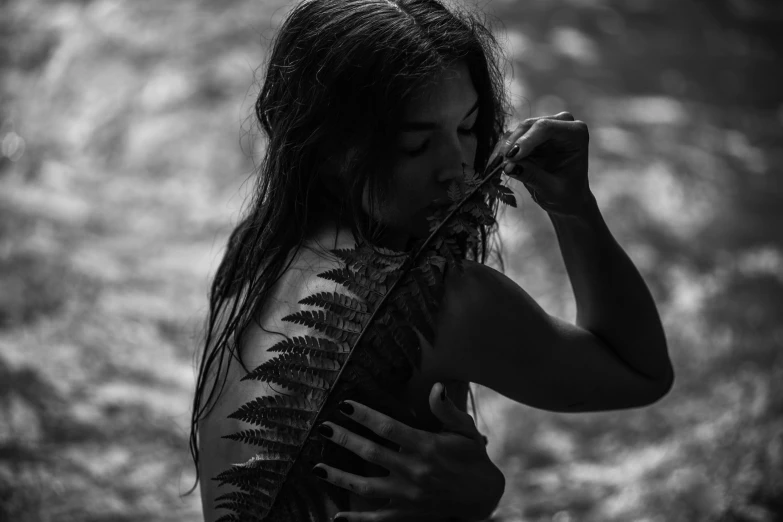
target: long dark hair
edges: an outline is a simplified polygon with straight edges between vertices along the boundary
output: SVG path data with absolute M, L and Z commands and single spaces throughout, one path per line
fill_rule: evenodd
M 274 40 L 263 84 L 255 104 L 255 114 L 268 142 L 259 170 L 251 205 L 230 236 L 226 250 L 210 288 L 209 309 L 193 407 L 189 448 L 196 467 L 196 483 L 188 494 L 198 485 L 198 421 L 207 415 L 224 385 L 232 356 L 248 371 L 239 353 L 237 340 L 259 311 L 272 286 L 284 273 L 282 266 L 292 251 L 296 253 L 324 218 L 334 219 L 339 226 L 349 226 L 354 238 L 372 242 L 383 229 L 362 210 L 361 201 L 365 181 L 370 185 L 370 208 L 374 208 L 374 194 L 384 194 L 389 182 L 388 163 L 377 159 L 389 156 L 388 146 L 403 108 L 411 97 L 457 61 L 466 63 L 479 98 L 475 169 L 481 173 L 510 113 L 499 62 L 502 52 L 494 36 L 473 12 L 445 7 L 439 0 L 306 0 L 293 7 Z M 480 228 L 480 242 L 465 257 L 485 263 L 488 251 L 487 238 L 498 229 L 496 225 Z M 498 265 L 503 269 L 499 238 L 495 234 Z M 212 381 L 207 398 L 203 397 L 208 380 Z

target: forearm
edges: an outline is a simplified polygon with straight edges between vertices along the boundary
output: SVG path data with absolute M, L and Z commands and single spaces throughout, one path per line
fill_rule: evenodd
M 575 296 L 577 308 L 577 325 L 588 330 L 599 338 L 633 369 L 648 378 L 669 383 L 673 377 L 665 336 L 655 304 L 645 282 L 630 259 L 611 234 L 592 195 L 590 203 L 579 217 L 571 216 L 567 217 L 549 214 L 555 229 L 562 254 Z

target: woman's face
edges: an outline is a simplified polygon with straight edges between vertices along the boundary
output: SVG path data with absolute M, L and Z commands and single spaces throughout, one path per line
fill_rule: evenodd
M 473 86 L 466 64 L 461 62 L 438 78 L 437 82 L 416 96 L 404 110 L 401 130 L 394 143 L 389 143 L 389 156 L 382 161 L 392 160 L 389 192 L 384 200 L 375 199 L 373 217 L 388 227 L 383 241 L 391 248 L 403 250 L 410 237 L 427 237 L 429 233 L 426 217 L 434 212 L 433 200 L 446 198 L 448 186 L 455 180 L 461 184 L 463 175 L 463 163 L 473 169 L 478 139 L 473 130 L 478 114 L 478 96 Z M 366 185 L 362 202 L 364 211 L 369 213 L 369 191 Z

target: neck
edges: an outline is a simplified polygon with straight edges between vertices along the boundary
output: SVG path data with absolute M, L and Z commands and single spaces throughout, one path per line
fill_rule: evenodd
M 339 226 L 335 218 L 330 217 L 323 219 L 313 232 L 304 240 L 309 243 L 314 243 L 324 249 L 347 248 L 352 248 L 357 244 L 350 227 L 346 225 Z M 387 227 L 373 243 L 377 246 L 390 249 L 399 252 L 407 252 L 410 248 L 410 242 L 413 238 L 405 232 Z

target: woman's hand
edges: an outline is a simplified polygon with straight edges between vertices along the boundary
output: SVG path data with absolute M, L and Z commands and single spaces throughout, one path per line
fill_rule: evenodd
M 547 212 L 562 215 L 579 215 L 593 199 L 588 182 L 588 149 L 589 135 L 586 123 L 574 119 L 570 113 L 562 112 L 557 115 L 526 119 L 512 131 L 507 131 L 498 142 L 489 160 L 489 170 L 496 168 L 502 161 L 506 161 L 503 169 L 506 174 L 522 182 L 536 202 Z
M 503 474 L 491 461 L 486 452 L 484 438 L 477 429 L 471 416 L 459 410 L 444 393 L 445 389 L 440 382 L 433 386 L 429 399 L 431 409 L 435 416 L 443 422 L 443 430 L 438 433 L 418 430 L 354 401 L 344 401 L 349 407 L 343 413 L 401 447 L 397 453 L 329 422 L 322 423 L 333 430 L 329 439 L 351 451 L 368 461 L 388 469 L 390 474 L 384 477 L 360 477 L 320 463 L 314 469 L 323 468 L 327 473 L 325 480 L 365 497 L 389 499 L 389 503 L 378 510 L 370 512 L 342 512 L 335 515 L 351 522 L 362 521 L 385 522 L 389 521 L 480 520 L 490 517 L 504 491 L 505 481 Z

